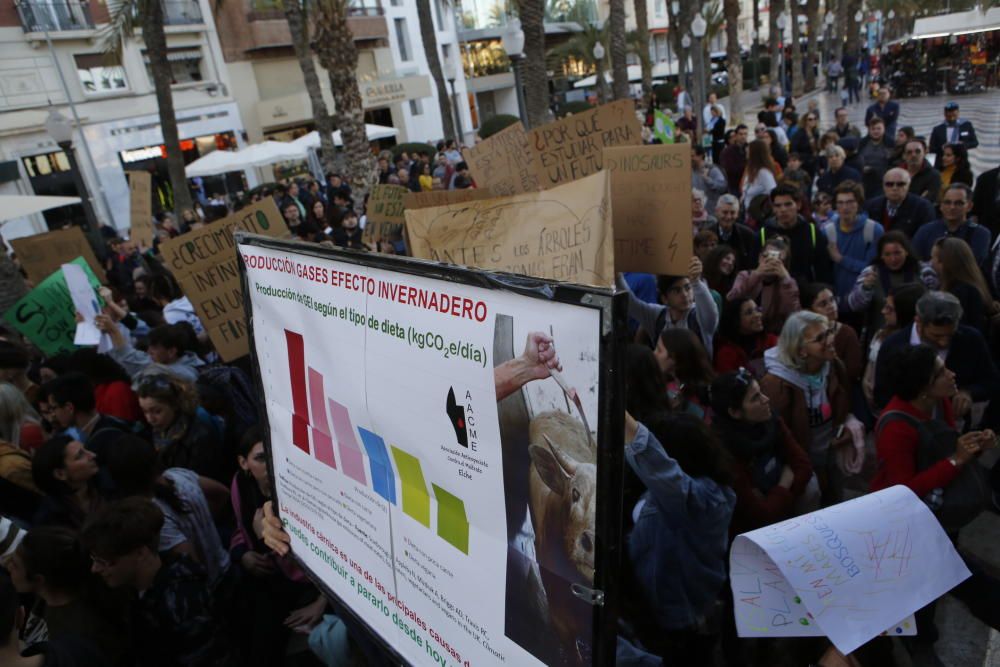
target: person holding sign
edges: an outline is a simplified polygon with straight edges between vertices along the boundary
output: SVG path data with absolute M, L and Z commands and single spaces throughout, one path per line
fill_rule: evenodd
M 661 276 L 657 277 L 658 304 L 645 303 L 635 296 L 620 273 L 615 281 L 619 290 L 627 291 L 629 298 L 629 317 L 635 319 L 653 341 L 659 340 L 660 334 L 666 328 L 677 327 L 691 330 L 702 343 L 710 357 L 713 350 L 713 339 L 719 324 L 719 311 L 708 287 L 702 276 L 702 261 L 693 255 L 690 261 L 688 274 L 683 276 Z

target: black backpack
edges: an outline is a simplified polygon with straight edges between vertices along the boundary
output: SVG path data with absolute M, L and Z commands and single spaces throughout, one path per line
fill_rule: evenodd
M 963 466 L 957 477 L 943 489 L 936 489 L 923 499 L 930 507 L 946 532 L 952 535 L 976 518 L 991 503 L 992 495 L 987 470 L 974 459 Z M 951 457 L 954 453 L 959 433 L 942 421 L 936 419 L 921 421 L 902 411 L 892 410 L 882 414 L 876 426 L 876 438 L 886 425 L 895 421 L 903 421 L 914 427 L 919 435 L 916 466 L 917 472 L 922 472 L 938 462 Z

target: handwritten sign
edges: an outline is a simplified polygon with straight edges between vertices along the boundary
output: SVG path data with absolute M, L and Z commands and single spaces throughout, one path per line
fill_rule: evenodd
M 30 280 L 37 285 L 62 267 L 61 265 L 81 256 L 86 262 L 95 276 L 103 276 L 104 272 L 82 230 L 78 227 L 69 227 L 60 230 L 12 240 L 11 244 Z
M 171 270 L 192 303 L 214 346 L 224 361 L 231 361 L 248 354 L 248 333 L 233 233 L 240 230 L 278 238 L 288 236 L 288 229 L 271 197 L 261 201 L 210 225 L 161 243 L 159 248 L 164 264 Z
M 604 152 L 604 169 L 609 172 L 611 180 L 612 212 L 615 236 L 615 271 L 632 271 L 676 275 L 686 274 L 693 245 L 690 198 L 691 194 L 691 149 L 685 144 L 630 147 L 607 148 Z
M 641 126 L 635 114 L 632 100 L 619 100 L 533 129 L 528 135 L 530 147 L 535 156 L 534 166 L 541 188 L 545 189 L 585 177 L 602 169 L 604 148 L 616 146 L 632 146 L 641 144 Z
M 404 195 L 404 210 L 412 210 L 457 204 L 473 201 L 495 198 L 496 196 L 491 190 L 484 188 L 467 188 L 454 190 L 435 190 L 417 193 L 409 192 Z
M 487 188 L 499 197 L 538 191 L 540 188 L 535 166 L 536 157 L 529 147 L 528 135 L 521 123 L 517 122 L 476 145 L 463 151 L 463 156 L 468 165 L 477 185 Z
M 729 555 L 736 626 L 740 637 L 827 636 L 841 653 L 848 654 L 888 628 L 889 634 L 914 634 L 916 630 L 910 615 L 971 576 L 943 529 L 925 504 L 907 486 L 894 487 L 737 536 Z
M 46 356 L 53 356 L 63 352 L 70 352 L 75 349 L 74 338 L 77 328 L 74 303 L 61 268 L 49 275 L 5 313 L 4 319 L 27 338 Z M 78 257 L 67 263 L 79 266 L 84 271 L 91 286 L 95 289 L 99 287 L 100 283 L 84 258 Z
M 412 255 L 419 258 L 503 271 L 537 277 L 607 287 L 614 280 L 609 178 L 606 171 L 547 191 L 419 210 L 406 209 L 406 226 Z
M 151 175 L 144 171 L 128 171 L 128 177 L 130 196 L 130 240 L 134 241 L 139 244 L 140 248 L 151 248 L 153 244 L 154 231 L 152 219 Z
M 407 188 L 396 185 L 380 184 L 373 187 L 368 201 L 367 212 L 367 221 L 363 233 L 363 240 L 368 243 L 376 243 L 382 240 L 397 240 L 401 238 L 403 227 L 405 223 L 404 208 L 404 196 L 409 192 Z

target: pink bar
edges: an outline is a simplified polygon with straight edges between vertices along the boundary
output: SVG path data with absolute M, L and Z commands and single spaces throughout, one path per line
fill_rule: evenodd
M 338 446 L 342 468 L 345 474 L 362 485 L 366 484 L 365 468 L 363 455 L 356 438 L 347 408 L 333 400 L 329 399 L 330 414 Z
M 317 459 L 332 468 L 337 469 L 334 457 L 333 444 L 328 424 L 324 400 L 323 375 L 309 366 L 308 373 L 309 402 L 312 415 L 312 427 L 314 454 Z

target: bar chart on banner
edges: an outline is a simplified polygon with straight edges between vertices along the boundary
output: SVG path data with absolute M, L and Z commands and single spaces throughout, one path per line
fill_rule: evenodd
M 381 436 L 356 424 L 345 405 L 327 396 L 324 375 L 306 363 L 303 334 L 285 329 L 285 334 L 292 401 L 292 445 L 322 464 L 369 488 L 388 503 L 401 508 L 402 512 L 429 529 L 436 530 L 438 536 L 465 554 L 469 554 L 469 523 L 464 502 L 457 496 L 435 483 L 428 484 L 419 458 L 399 447 L 387 444 Z M 432 527 L 432 504 L 436 506 L 435 521 Z M 397 477 L 399 482 L 399 493 L 397 498 Z

